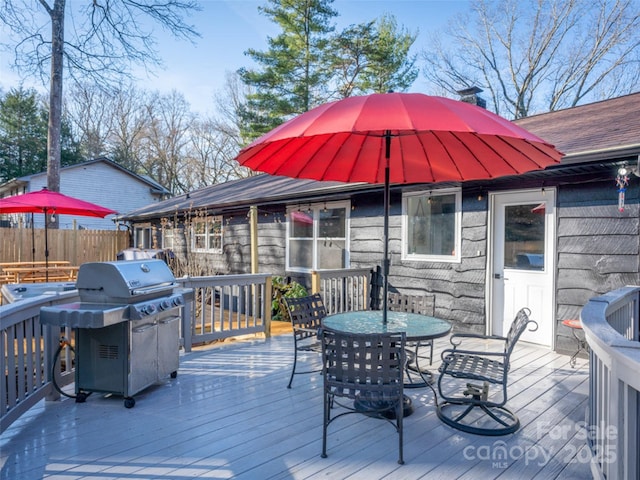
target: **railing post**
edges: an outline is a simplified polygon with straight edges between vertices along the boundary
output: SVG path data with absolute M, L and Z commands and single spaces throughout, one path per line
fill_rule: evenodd
M 265 337 L 270 339 L 271 333 L 271 312 L 272 290 L 272 277 L 270 276 L 265 279 L 264 293 L 263 306 L 264 311 L 263 316 L 263 321 L 265 325 Z
M 192 334 L 193 316 L 193 303 L 195 298 L 193 289 L 186 289 L 183 294 L 185 302 L 181 309 L 181 327 L 184 346 L 183 346 L 185 353 L 191 352 L 193 344 Z M 184 283 L 182 283 L 182 284 L 184 288 Z
M 311 272 L 311 293 L 313 294 L 317 293 L 321 293 L 321 279 L 320 274 L 319 272 L 315 270 Z
M 53 333 L 53 326 L 48 325 L 43 328 L 44 341 L 45 345 L 44 346 L 43 366 L 46 382 L 48 384 L 52 386 L 54 380 L 52 375 L 54 366 L 54 356 L 59 346 L 60 338 Z M 59 392 L 55 388 L 51 388 L 44 398 L 48 401 L 60 400 L 61 396 Z M 56 331 L 60 331 L 60 327 L 56 327 Z

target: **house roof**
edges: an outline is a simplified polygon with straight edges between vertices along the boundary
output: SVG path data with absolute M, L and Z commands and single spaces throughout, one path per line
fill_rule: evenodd
M 112 161 L 105 157 L 98 157 L 91 160 L 67 166 L 60 168 L 60 172 L 62 172 L 78 168 L 84 168 L 89 165 L 97 163 L 105 163 L 114 168 L 134 177 L 140 181 L 149 185 L 149 186 L 155 194 L 166 195 L 170 194 L 170 191 L 150 178 L 146 176 L 139 175 L 124 167 Z M 0 192 L 7 187 L 18 184 L 28 184 L 32 177 L 45 174 L 47 172 L 40 172 L 33 174 L 27 175 L 10 180 L 1 185 L 0 186 Z
M 205 208 L 213 212 L 227 211 L 253 204 L 265 205 L 274 204 L 290 203 L 292 198 L 305 198 L 305 203 L 337 195 L 347 196 L 347 192 L 369 189 L 375 186 L 363 183 L 349 184 L 338 182 L 323 182 L 262 174 L 210 186 L 129 212 L 118 217 L 125 220 L 132 219 L 141 220 L 169 216 L 178 212 L 184 212 L 190 210 L 196 211 Z
M 555 167 L 543 172 L 535 172 L 531 175 L 552 175 L 560 169 L 573 175 L 579 173 L 577 163 L 618 159 L 640 154 L 640 93 L 634 94 L 559 111 L 542 114 L 518 120 L 514 122 L 554 145 L 565 154 L 560 168 Z M 247 178 L 210 186 L 126 213 L 119 218 L 137 221 L 161 217 L 193 209 L 207 208 L 212 214 L 235 208 L 245 208 L 250 205 L 265 205 L 325 200 L 368 190 L 381 190 L 381 186 L 365 184 L 350 184 L 338 182 L 322 182 L 261 174 Z M 586 172 L 592 167 L 584 166 Z
M 615 150 L 617 156 L 630 156 L 640 154 L 640 91 L 633 94 L 562 110 L 531 116 L 513 122 L 549 142 L 566 155 L 562 163 L 569 163 L 610 158 Z

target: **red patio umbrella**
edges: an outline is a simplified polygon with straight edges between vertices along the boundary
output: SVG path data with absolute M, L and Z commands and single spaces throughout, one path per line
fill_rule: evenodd
M 48 259 L 49 253 L 48 249 L 47 214 L 62 214 L 103 218 L 108 215 L 118 213 L 115 211 L 92 203 L 43 188 L 42 190 L 0 199 L 0 213 L 41 213 L 45 214 L 45 257 L 46 279 L 48 282 Z
M 276 175 L 317 180 L 384 184 L 385 199 L 383 276 L 384 280 L 384 312 L 387 307 L 389 184 L 449 182 L 488 179 L 525 173 L 559 163 L 562 154 L 543 140 L 511 122 L 484 109 L 461 101 L 415 93 L 387 93 L 347 98 L 322 105 L 288 121 L 259 138 L 240 151 L 236 161 L 250 169 Z

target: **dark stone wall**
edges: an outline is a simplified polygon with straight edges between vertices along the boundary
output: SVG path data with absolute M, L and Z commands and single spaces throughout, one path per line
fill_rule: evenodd
M 589 299 L 625 285 L 640 284 L 640 228 L 638 200 L 640 189 L 640 178 L 632 176 L 627 187 L 625 211 L 619 211 L 617 187 L 614 178 L 600 178 L 573 181 L 564 179 L 557 185 L 556 266 L 556 314 L 557 350 L 569 351 L 575 350 L 575 342 L 569 330 L 560 323 L 565 319 L 578 318 L 582 308 Z M 461 263 L 443 263 L 408 261 L 401 259 L 401 191 L 392 191 L 391 200 L 389 249 L 391 253 L 390 290 L 408 294 L 435 294 L 435 315 L 453 322 L 456 329 L 484 332 L 487 319 L 487 308 L 485 304 L 488 239 L 488 204 L 486 192 L 479 196 L 478 190 L 463 189 Z M 382 264 L 383 240 L 383 192 L 353 195 L 350 216 L 350 262 L 352 268 L 374 268 Z M 210 274 L 250 273 L 250 229 L 247 211 L 224 217 L 224 254 L 197 254 L 199 267 Z M 285 272 L 286 219 L 284 206 L 259 213 L 259 272 L 287 276 L 308 286 L 308 275 Z M 183 257 L 191 255 L 185 243 L 178 245 L 176 254 Z
M 393 191 L 389 225 L 389 249 L 391 256 L 389 283 L 390 291 L 398 291 L 405 294 L 419 295 L 425 293 L 435 294 L 435 315 L 453 322 L 456 328 L 484 333 L 486 320 L 485 295 L 485 281 L 487 257 L 487 199 L 485 195 L 478 199 L 478 193 L 463 193 L 461 263 L 443 263 L 401 260 L 402 243 L 401 194 Z M 373 265 L 381 265 L 383 246 L 383 195 L 368 195 L 354 198 L 351 216 L 351 267 L 356 268 L 367 268 Z
M 575 342 L 569 329 L 560 324 L 563 319 L 578 319 L 581 309 L 589 299 L 625 285 L 638 285 L 640 268 L 639 261 L 639 219 L 638 196 L 640 179 L 631 175 L 625 196 L 625 206 L 622 212 L 618 210 L 618 193 L 614 179 L 585 183 L 561 185 L 558 189 L 557 204 L 557 261 L 556 294 L 557 350 L 575 350 Z

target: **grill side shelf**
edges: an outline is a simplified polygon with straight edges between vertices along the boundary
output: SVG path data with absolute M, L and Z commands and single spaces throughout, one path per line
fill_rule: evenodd
M 95 304 L 79 302 L 55 306 L 42 307 L 40 313 L 40 323 L 45 324 L 59 326 L 65 326 L 73 328 L 101 328 L 125 321 L 128 321 L 128 306 L 119 305 Z

